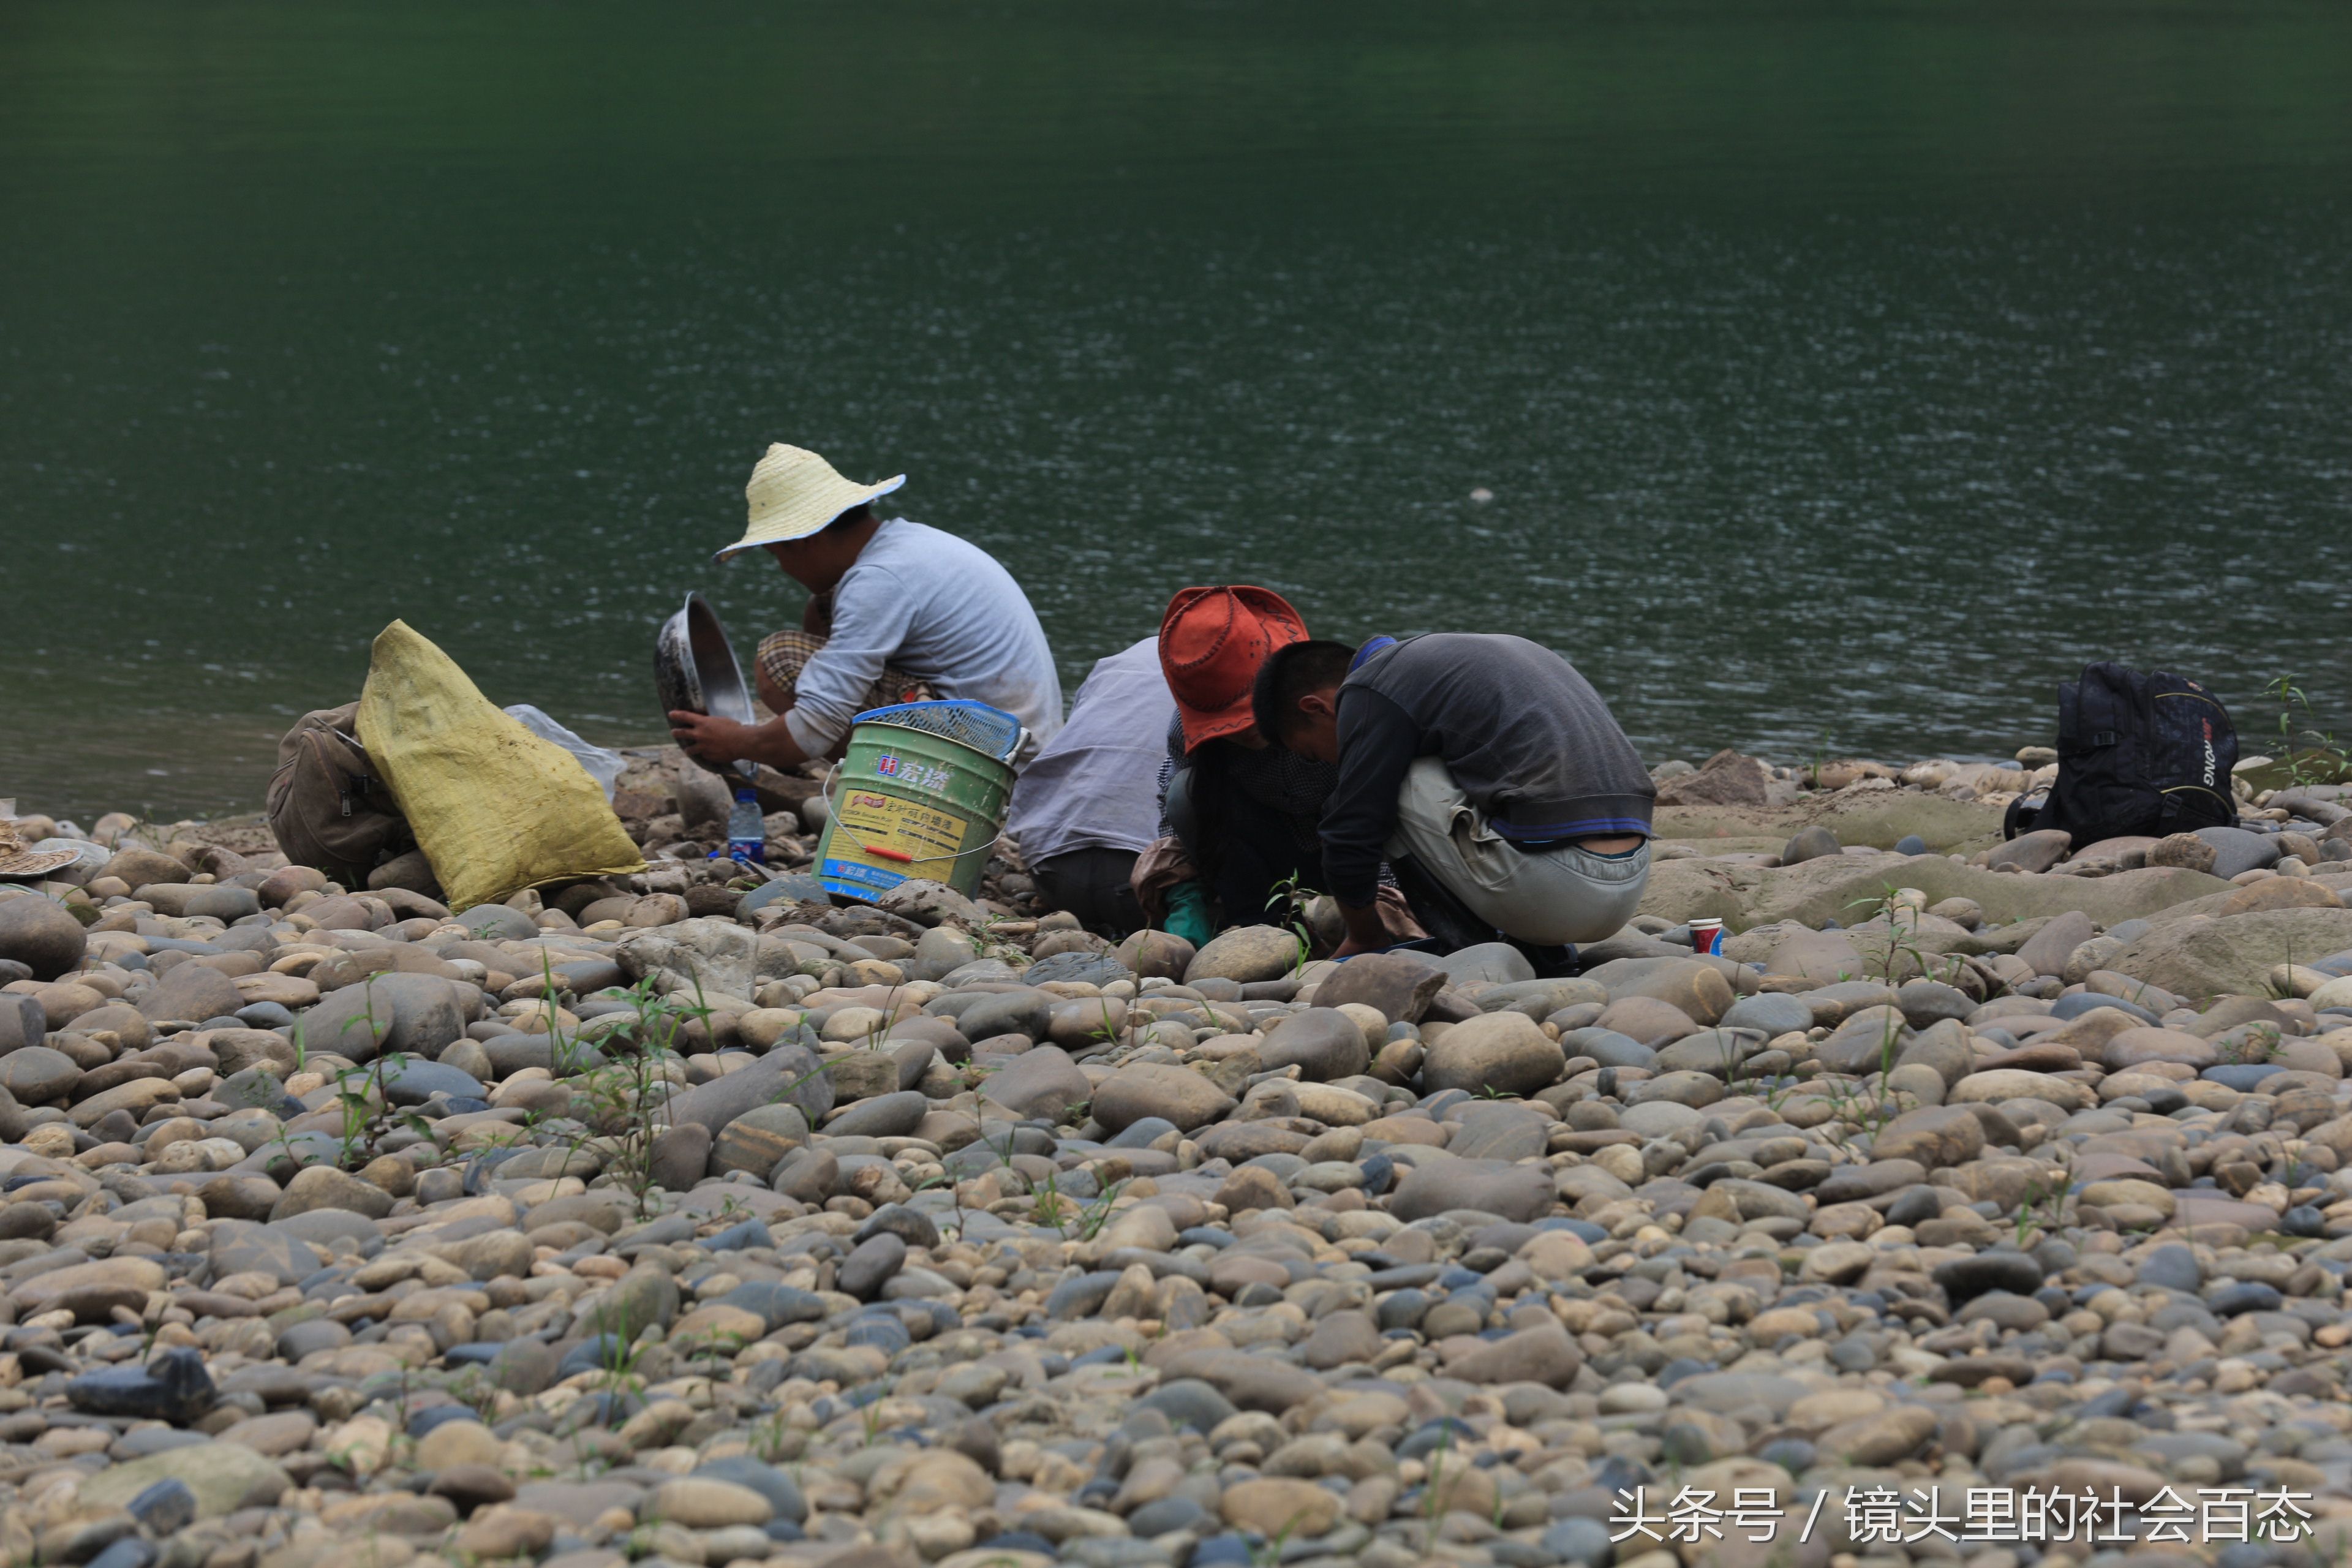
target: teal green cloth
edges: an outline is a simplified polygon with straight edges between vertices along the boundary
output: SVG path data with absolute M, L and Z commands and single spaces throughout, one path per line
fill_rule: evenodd
M 1166 930 L 1197 947 L 1206 944 L 1213 933 L 1213 923 L 1210 914 L 1206 891 L 1199 881 L 1188 881 L 1175 886 L 1168 892 Z

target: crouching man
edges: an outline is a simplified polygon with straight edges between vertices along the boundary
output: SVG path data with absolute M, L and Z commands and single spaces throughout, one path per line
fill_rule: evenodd
M 757 465 L 747 487 L 748 531 L 716 559 L 761 549 L 810 594 L 799 627 L 772 632 L 758 647 L 757 694 L 776 717 L 757 725 L 682 710 L 668 714 L 673 735 L 685 751 L 714 764 L 747 759 L 788 771 L 808 759 L 840 755 L 856 714 L 874 708 L 936 699 L 969 699 L 1016 716 L 1041 747 L 1062 724 L 1061 688 L 1045 634 L 1021 587 L 1003 565 L 968 541 L 905 519 L 883 517 L 871 504 L 904 485 L 903 474 L 873 485 L 847 480 L 814 451 L 775 443 Z
M 1574 973 L 1573 943 L 1613 935 L 1635 914 L 1648 878 L 1654 787 L 1634 750 L 1591 685 L 1559 655 L 1517 636 L 1446 633 L 1400 639 L 1378 637 L 1358 649 L 1326 641 L 1302 641 L 1274 651 L 1259 673 L 1253 696 L 1259 731 L 1305 756 L 1338 763 L 1339 777 L 1320 826 L 1325 877 L 1349 926 L 1341 956 L 1389 944 L 1376 909 L 1379 868 L 1384 854 L 1419 922 L 1445 952 L 1502 938 L 1523 949 L 1541 975 Z

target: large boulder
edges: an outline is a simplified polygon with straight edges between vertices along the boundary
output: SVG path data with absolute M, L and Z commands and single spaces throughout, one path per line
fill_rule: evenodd
M 1730 973 L 1744 973 L 1727 960 L 1713 957 L 1652 957 L 1616 960 L 1593 969 L 1583 977 L 1604 986 L 1612 1002 L 1638 995 L 1666 1002 L 1701 1026 L 1710 1026 L 1719 1021 L 1738 996 Z
M 709 1174 L 723 1175 L 739 1170 L 748 1172 L 764 1181 L 786 1154 L 808 1142 L 811 1129 L 797 1106 L 785 1102 L 754 1107 L 734 1118 L 721 1130 L 706 1156 Z M 673 1134 L 686 1131 L 703 1132 L 699 1127 L 687 1124 L 668 1130 Z M 664 1183 L 677 1191 L 679 1184 Z
M 1100 986 L 1135 980 L 1136 974 L 1109 952 L 1066 950 L 1035 961 L 1024 973 L 1024 980 L 1035 986 L 1057 982 L 1084 984 Z
M 181 1098 L 179 1089 L 168 1080 L 154 1079 L 134 1079 L 108 1089 L 88 1093 L 70 1109 L 69 1116 L 75 1126 L 89 1129 L 116 1110 L 127 1111 L 136 1122 L 159 1105 L 175 1102 Z
M 663 991 L 695 991 L 750 998 L 756 988 L 760 939 L 755 932 L 730 921 L 705 918 L 625 932 L 615 943 L 614 958 L 633 979 L 653 975 Z
M 1792 836 L 1781 850 L 1780 859 L 1783 866 L 1791 866 L 1829 855 L 1842 853 L 1842 847 L 1833 830 L 1819 824 L 1801 828 Z
M 2232 826 L 2212 826 L 2195 829 L 2197 837 L 2214 847 L 2217 856 L 2211 874 L 2227 880 L 2251 870 L 2273 866 L 2284 854 L 2277 836 Z
M 1361 1026 L 1333 1007 L 1318 1005 L 1279 1020 L 1269 1032 L 1256 1053 L 1267 1070 L 1297 1066 L 1307 1081 L 1329 1082 L 1362 1074 L 1370 1063 L 1370 1050 Z
M 798 1107 L 811 1126 L 816 1125 L 835 1104 L 835 1089 L 815 1053 L 800 1045 L 782 1045 L 747 1066 L 688 1091 L 670 1101 L 669 1119 L 673 1125 L 697 1124 L 716 1135 L 734 1120 L 758 1105 L 789 1102 Z
M 1927 1067 L 1936 1072 L 1947 1089 L 1974 1070 L 1975 1059 L 1966 1027 L 1949 1017 L 1929 1024 L 1904 1046 L 1895 1061 L 1896 1068 L 1916 1065 Z
M 1970 1103 L 2000 1104 L 2016 1099 L 2037 1099 L 2070 1110 L 2088 1109 L 2098 1102 L 2096 1091 L 2081 1082 L 2042 1072 L 2020 1068 L 1993 1068 L 1972 1073 L 1951 1087 L 1947 1097 L 1956 1106 Z
M 1997 870 L 2005 868 L 2026 874 L 2042 874 L 2059 862 L 2072 846 L 2072 834 L 2063 829 L 2043 829 L 2022 834 L 1990 851 L 1986 860 L 1986 868 Z
M 681 1298 L 676 1280 L 659 1268 L 641 1263 L 611 1287 L 601 1300 L 585 1310 L 586 1324 L 600 1332 L 618 1335 L 625 1341 L 634 1341 L 647 1326 L 667 1327 L 678 1312 Z
M 1307 1370 L 1281 1359 L 1232 1349 L 1207 1347 L 1171 1351 L 1159 1364 L 1162 1390 L 1180 1383 L 1197 1379 L 1239 1407 L 1278 1415 L 1295 1406 L 1328 1394 L 1327 1385 Z
M 1445 1028 L 1427 1049 L 1423 1071 L 1424 1087 L 1432 1092 L 1457 1088 L 1475 1094 L 1487 1091 L 1528 1097 L 1558 1081 L 1567 1060 L 1561 1045 L 1522 1014 L 1505 1011 L 1483 1015 Z
M 141 890 L 141 900 L 152 905 L 158 914 L 174 918 L 211 917 L 227 923 L 261 912 L 258 896 L 250 889 L 230 885 L 165 883 L 152 885 Z
M 2190 918 L 2164 923 L 2138 937 L 2108 960 L 2106 967 L 2200 1004 L 2221 995 L 2264 993 L 2271 968 L 2280 963 L 2331 954 L 2352 947 L 2352 910 L 2306 907 L 2264 910 L 2222 918 Z
M 201 1037 L 214 1055 L 216 1070 L 224 1079 L 258 1065 L 282 1079 L 295 1072 L 299 1055 L 289 1037 L 273 1030 L 241 1028 L 211 1030 Z M 336 1046 L 321 1038 L 305 1043 L 313 1044 L 320 1050 L 341 1054 Z
M 142 1050 L 153 1043 L 154 1036 L 146 1018 L 135 1007 L 126 1003 L 109 1002 L 79 1013 L 71 1022 L 74 1032 L 90 1035 L 112 1033 L 121 1049 Z M 52 1022 L 52 1032 L 58 1026 Z
M 1834 984 L 1862 977 L 1866 972 L 1865 963 L 1852 939 L 1843 931 L 1817 931 L 1800 928 L 1791 930 L 1776 943 L 1764 963 L 1767 975 L 1801 977 L 1821 984 Z
M 182 963 L 171 970 L 138 1006 L 142 1016 L 151 1020 L 187 1020 L 200 1023 L 212 1018 L 232 1016 L 247 1003 L 229 978 L 217 970 L 194 963 Z
M 969 934 L 956 928 L 941 926 L 928 930 L 916 941 L 914 952 L 898 963 L 908 979 L 918 981 L 934 981 L 979 958 L 978 945 Z M 771 936 L 761 940 L 762 954 L 785 947 L 786 940 Z M 771 959 L 762 964 L 763 973 L 775 973 L 789 967 L 778 959 Z M 790 964 L 803 963 L 798 955 L 791 955 Z M 821 974 L 826 965 L 820 963 L 814 966 Z
M 530 915 L 503 903 L 488 903 L 471 907 L 457 918 L 457 921 L 482 941 L 528 940 L 538 936 L 537 923 Z
M 982 994 L 968 1006 L 961 1006 L 955 1015 L 956 1028 L 969 1041 L 980 1041 L 1014 1033 L 1036 1039 L 1046 1035 L 1054 1005 L 1058 999 L 1055 994 L 1031 989 L 1019 989 Z
M 35 980 L 51 981 L 80 963 L 88 945 L 84 926 L 61 903 L 39 894 L 26 892 L 0 898 L 0 958 L 26 963 Z
M 1889 1005 L 1864 1007 L 1847 1017 L 1831 1036 L 1813 1046 L 1813 1057 L 1832 1071 L 1847 1075 L 1872 1074 L 1892 1069 L 1908 1036 L 1906 1019 L 1898 1008 Z
M 878 909 L 931 929 L 951 921 L 971 929 L 983 924 L 987 917 L 971 899 L 948 885 L 929 879 L 908 878 L 893 886 L 877 900 Z
M 902 1090 L 859 1100 L 824 1125 L 828 1136 L 887 1138 L 911 1135 L 929 1110 L 931 1102 L 919 1090 Z
M 464 1035 L 467 1019 L 456 984 L 426 973 L 383 973 L 333 992 L 298 1017 L 297 1028 L 307 1050 L 332 1052 L 356 1062 L 368 1061 L 379 1053 L 397 1052 L 431 1058 Z
M 84 1075 L 81 1068 L 63 1052 L 39 1045 L 13 1049 L 0 1056 L 0 1086 L 24 1105 L 39 1105 L 67 1100 Z M 0 996 L 0 1019 L 8 1016 L 5 1004 L 17 998 Z
M 1533 964 L 1520 950 L 1510 943 L 1498 942 L 1473 945 L 1436 958 L 1433 963 L 1446 976 L 1449 984 L 1456 987 L 1522 984 L 1536 979 Z
M 1445 1364 L 1445 1376 L 1477 1384 L 1535 1384 L 1562 1389 L 1573 1380 L 1584 1361 L 1583 1352 L 1557 1323 L 1529 1328 L 1485 1343 Z
M 374 975 L 396 972 L 425 973 L 454 979 L 457 973 L 434 953 L 412 943 L 391 942 L 362 950 L 339 952 L 323 958 L 310 969 L 306 977 L 321 995 L 356 984 Z M 504 972 L 522 967 L 520 960 L 499 954 L 495 963 L 485 961 L 486 967 Z
M 1092 1099 L 1092 1082 L 1066 1052 L 1054 1046 L 1040 1046 L 1013 1057 L 982 1084 L 983 1096 L 1021 1118 L 1043 1118 L 1057 1121 L 1071 1107 Z
M 1889 882 L 1920 890 L 1931 905 L 1950 898 L 1967 898 L 1979 906 L 1987 927 L 2080 910 L 2104 928 L 2209 895 L 2231 891 L 2230 883 L 2184 868 L 2148 868 L 2100 878 L 2024 876 L 1992 872 L 1933 856 L 1895 860 L 1869 857 L 1823 857 L 1790 868 L 1768 868 L 1701 859 L 1666 861 L 1654 866 L 1639 912 L 1678 921 L 1706 914 L 1730 920 L 1735 930 L 1786 920 L 1816 929 L 1830 921 L 1851 922 L 1857 908 L 1884 899 Z
M 324 1253 L 280 1225 L 214 1220 L 208 1227 L 214 1236 L 210 1257 L 215 1279 L 236 1273 L 252 1272 L 270 1275 L 281 1285 L 293 1285 L 322 1268 L 326 1260 Z
M 2100 1047 L 2095 1059 L 2109 1072 L 2124 1072 L 2155 1062 L 2176 1063 L 2201 1070 L 2221 1060 L 2213 1041 L 2187 1032 L 2161 1027 L 2126 1027 L 2115 1032 Z
M 1219 1120 L 1234 1108 L 1236 1102 L 1208 1077 L 1186 1068 L 1166 1064 L 1142 1063 L 1121 1067 L 1097 1088 L 1091 1105 L 1093 1119 L 1115 1133 L 1148 1117 L 1160 1117 L 1185 1132 Z
M 2211 874 L 2218 863 L 2218 849 L 2193 831 L 2167 836 L 2151 843 L 2146 852 L 2146 865 L 2164 867 L 2182 867 Z
M 1920 837 L 1937 856 L 1989 848 L 2002 842 L 2003 807 L 1909 790 L 1889 789 L 1850 789 L 1782 808 L 1765 810 L 1702 805 L 1680 805 L 1662 802 L 1655 814 L 1656 831 L 1669 839 L 1691 841 L 1756 839 L 1777 847 L 1802 828 L 1817 825 L 1832 831 L 1840 845 L 1890 850 L 1907 837 Z
M 1336 1008 L 1350 1002 L 1370 1006 L 1391 1022 L 1418 1023 L 1433 999 L 1446 983 L 1447 973 L 1409 952 L 1364 953 L 1339 964 L 1315 987 L 1314 999 L 1318 1007 Z
M 2161 925 L 2200 918 L 2230 918 L 2271 910 L 2301 907 L 2342 908 L 2342 900 L 2319 878 L 2272 877 L 2170 907 L 2150 917 L 2150 924 Z
M 1758 759 L 1727 750 L 1716 753 L 1694 772 L 1667 780 L 1658 790 L 1657 801 L 1660 805 L 1721 805 L 1765 807 L 1769 803 L 1771 776 L 1769 767 Z
M 370 1183 L 323 1163 L 307 1168 L 294 1175 L 271 1210 L 272 1223 L 317 1210 L 343 1210 L 372 1219 L 383 1219 L 389 1212 L 394 1200 L 391 1194 Z
M 288 1473 L 273 1460 L 238 1442 L 193 1444 L 107 1468 L 82 1483 L 77 1501 L 91 1510 L 121 1510 L 151 1488 L 171 1480 L 183 1483 L 194 1496 L 197 1519 L 215 1518 L 245 1509 L 262 1509 L 270 1506 L 293 1484 Z
M 140 1305 L 150 1292 L 163 1289 L 167 1280 L 162 1266 L 143 1258 L 117 1258 L 44 1269 L 17 1283 L 8 1296 L 20 1320 L 50 1310 L 72 1310 L 85 1321 L 103 1321 L 114 1305 Z
M 1482 1012 L 1517 1011 L 1540 1022 L 1559 1011 L 1587 1003 L 1606 1006 L 1611 997 L 1607 987 L 1596 982 L 1579 978 L 1552 978 L 1505 984 L 1480 984 L 1467 988 L 1463 994 Z
M 1947 1168 L 1965 1163 L 1981 1152 L 1986 1143 L 1983 1121 L 1964 1106 L 1933 1106 L 1909 1111 L 1896 1117 L 1879 1131 L 1872 1146 L 1873 1161 L 1911 1160 L 1927 1169 Z
M 1552 1173 L 1542 1164 L 1472 1159 L 1441 1159 L 1418 1166 L 1405 1177 L 1390 1201 L 1390 1211 L 1398 1219 L 1408 1223 L 1455 1210 L 1491 1214 L 1515 1223 L 1529 1223 L 1549 1214 L 1557 1199 Z
M 1116 951 L 1119 962 L 1139 976 L 1181 977 L 1197 953 L 1192 942 L 1171 932 L 1145 930 L 1131 934 Z
M 126 848 L 118 852 L 100 868 L 98 876 L 118 878 L 128 884 L 134 897 L 145 887 L 152 884 L 184 882 L 191 868 L 174 857 L 156 850 L 142 848 Z
M 2080 910 L 2069 910 L 2052 919 L 2019 947 L 2016 956 L 2041 976 L 2062 977 L 2075 949 L 2096 935 L 2090 917 Z
M 2223 917 L 2294 907 L 2344 908 L 2343 899 L 2315 878 L 2275 877 L 2257 881 L 2223 897 L 2215 913 Z
M 1192 957 L 1185 971 L 1186 983 L 1210 978 L 1223 978 L 1244 984 L 1276 979 L 1290 974 L 1305 958 L 1297 935 L 1279 927 L 1258 925 L 1231 929 L 1215 936 Z
M 0 1054 L 40 1046 L 46 1037 L 47 1026 L 47 1012 L 38 999 L 20 994 L 0 993 Z

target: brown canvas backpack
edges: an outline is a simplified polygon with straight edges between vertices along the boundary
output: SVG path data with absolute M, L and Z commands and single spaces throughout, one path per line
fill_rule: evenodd
M 351 888 L 362 888 L 374 867 L 413 847 L 414 837 L 386 783 L 374 770 L 356 734 L 357 701 L 306 714 L 280 739 L 278 763 L 266 795 L 268 821 L 282 852 L 294 863 L 312 867 Z

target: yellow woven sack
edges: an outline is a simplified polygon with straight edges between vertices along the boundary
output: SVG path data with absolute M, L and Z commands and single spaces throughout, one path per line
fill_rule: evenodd
M 396 619 L 375 639 L 356 721 L 362 743 L 391 788 L 454 911 L 503 900 L 527 889 L 562 880 L 642 871 L 646 865 L 596 783 L 567 751 L 533 734 L 489 701 L 455 662 L 431 641 Z

